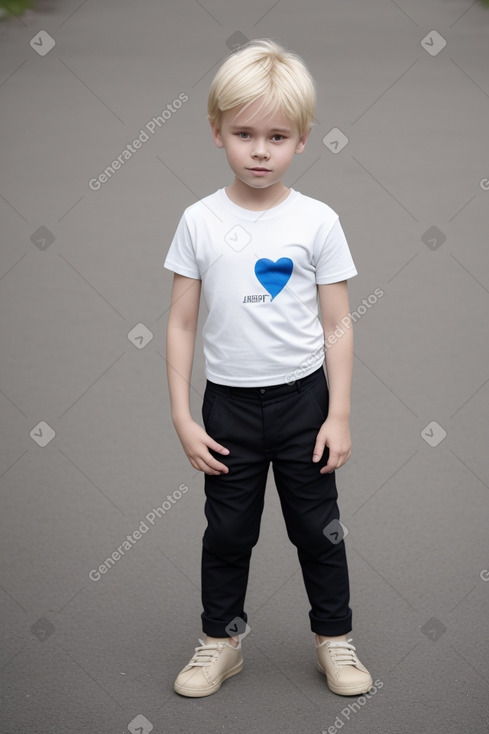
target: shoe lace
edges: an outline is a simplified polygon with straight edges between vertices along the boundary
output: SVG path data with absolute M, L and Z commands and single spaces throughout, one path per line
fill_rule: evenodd
M 348 639 L 346 642 L 342 641 L 330 642 L 328 646 L 334 661 L 339 665 L 356 665 L 358 661 L 356 654 L 356 648 L 351 643 L 352 639 Z
M 204 641 L 199 639 L 201 646 L 195 648 L 195 652 L 188 664 L 190 666 L 203 666 L 211 664 L 217 657 L 221 648 L 221 646 L 217 644 L 205 644 Z

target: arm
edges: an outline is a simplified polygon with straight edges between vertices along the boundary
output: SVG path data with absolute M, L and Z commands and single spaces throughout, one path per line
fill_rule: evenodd
M 329 458 L 326 466 L 319 471 L 323 473 L 329 473 L 345 464 L 351 454 L 351 440 L 349 423 L 350 415 L 350 399 L 353 363 L 353 326 L 349 314 L 349 301 L 346 280 L 336 283 L 318 286 L 320 307 L 325 338 L 326 369 L 329 388 L 329 407 L 327 420 L 323 424 L 318 434 L 313 454 L 313 461 L 318 462 L 323 454 L 326 445 L 329 449 Z M 342 332 L 340 336 L 333 334 L 339 325 Z
M 172 420 L 183 448 L 193 467 L 209 474 L 227 473 L 227 467 L 210 455 L 209 448 L 221 454 L 229 454 L 228 450 L 213 440 L 197 422 L 192 419 L 190 408 L 190 386 L 198 318 L 201 287 L 201 281 L 174 274 L 170 311 L 167 327 L 166 347 L 167 372 Z

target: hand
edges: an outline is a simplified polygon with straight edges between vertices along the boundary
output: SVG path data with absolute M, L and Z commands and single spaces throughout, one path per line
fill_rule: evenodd
M 208 449 L 211 449 L 223 455 L 229 454 L 229 450 L 212 439 L 201 426 L 197 422 L 190 418 L 182 423 L 178 423 L 175 427 L 183 448 L 190 462 L 194 468 L 208 474 L 215 475 L 219 475 L 223 473 L 228 473 L 228 468 L 212 456 Z
M 348 418 L 340 418 L 328 417 L 321 427 L 317 435 L 316 442 L 313 453 L 313 462 L 319 462 L 324 452 L 326 445 L 329 449 L 329 456 L 327 464 L 319 470 L 321 474 L 330 473 L 344 465 L 351 455 L 351 438 Z

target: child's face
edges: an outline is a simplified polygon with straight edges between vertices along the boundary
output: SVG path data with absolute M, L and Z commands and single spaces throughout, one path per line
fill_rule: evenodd
M 297 125 L 280 112 L 272 116 L 253 115 L 259 108 L 262 102 L 259 98 L 250 105 L 244 113 L 239 114 L 245 105 L 223 112 L 220 127 L 212 126 L 214 143 L 220 148 L 224 148 L 230 166 L 236 177 L 245 184 L 254 189 L 265 189 L 280 181 L 290 165 L 294 154 L 302 153 L 309 133 L 300 138 Z

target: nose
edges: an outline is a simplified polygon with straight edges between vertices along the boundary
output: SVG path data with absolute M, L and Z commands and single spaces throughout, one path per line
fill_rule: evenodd
M 270 155 L 264 140 L 257 138 L 254 145 L 252 153 L 252 158 L 269 159 Z

